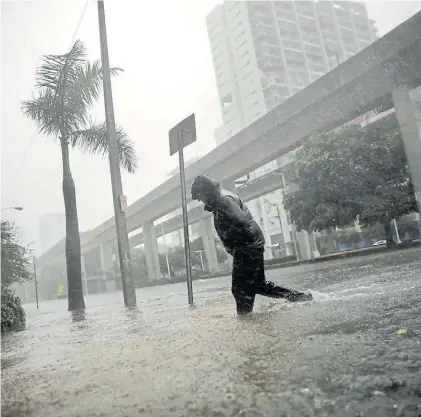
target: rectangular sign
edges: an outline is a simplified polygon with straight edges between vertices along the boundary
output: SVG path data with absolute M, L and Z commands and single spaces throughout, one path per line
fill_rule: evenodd
M 193 113 L 175 126 L 169 131 L 169 140 L 170 156 L 178 152 L 179 151 L 179 147 L 183 148 L 196 141 L 196 133 L 195 114 Z
M 127 197 L 124 195 L 120 195 L 120 203 L 121 211 L 124 212 L 126 211 L 127 207 Z

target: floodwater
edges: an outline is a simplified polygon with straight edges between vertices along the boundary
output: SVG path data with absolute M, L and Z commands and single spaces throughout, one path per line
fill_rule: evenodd
M 258 297 L 253 316 L 236 318 L 229 277 L 194 282 L 195 306 L 188 308 L 185 283 L 137 290 L 138 308 L 130 311 L 122 307 L 122 293 L 111 293 L 88 296 L 86 315 L 73 317 L 66 310 L 66 301 L 42 302 L 38 312 L 33 304 L 27 305 L 28 325 L 25 331 L 4 336 L 2 342 L 2 417 L 63 417 L 201 416 L 230 417 L 311 417 L 315 416 L 354 417 L 420 417 L 421 410 L 421 252 L 417 249 L 268 271 L 268 278 L 296 289 L 311 289 L 315 295 L 315 301 L 298 304 Z M 401 334 L 395 334 L 400 329 L 407 329 Z

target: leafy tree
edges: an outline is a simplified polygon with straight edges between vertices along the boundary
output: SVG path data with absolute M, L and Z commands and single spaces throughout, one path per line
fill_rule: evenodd
M 32 274 L 29 272 L 28 267 L 31 262 L 31 252 L 29 248 L 23 244 L 18 230 L 15 224 L 5 221 L 1 221 L 1 281 L 2 285 L 8 286 L 12 284 L 26 281 L 32 278 Z
M 99 60 L 92 63 L 87 61 L 85 48 L 82 42 L 78 40 L 74 44 L 69 52 L 63 55 L 47 55 L 43 57 L 42 64 L 37 70 L 36 94 L 31 100 L 23 102 L 22 110 L 25 115 L 35 121 L 40 133 L 53 136 L 60 143 L 63 169 L 63 178 L 62 187 L 65 207 L 66 221 L 66 254 L 69 310 L 76 310 L 85 308 L 82 285 L 80 240 L 75 187 L 70 168 L 69 147 L 76 148 L 84 152 L 106 156 L 108 152 L 106 124 L 90 120 L 89 111 L 100 94 L 102 86 L 102 70 Z M 121 166 L 130 172 L 134 172 L 137 167 L 136 157 L 133 144 L 127 137 L 122 128 L 117 127 L 117 135 L 118 149 Z M 113 75 L 118 73 L 120 69 L 111 69 Z
M 12 284 L 26 281 L 32 278 L 32 274 L 28 270 L 31 257 L 31 252 L 29 248 L 23 244 L 18 230 L 15 224 L 5 221 L 1 221 L 1 332 L 12 329 L 19 329 L 25 326 L 25 313 L 22 306 L 21 301 L 15 294 L 11 287 Z
M 10 330 L 19 330 L 25 327 L 26 317 L 20 298 L 16 296 L 14 292 L 10 287 L 2 285 L 1 290 L 1 330 L 2 332 Z
M 331 132 L 311 137 L 296 154 L 296 159 L 292 164 L 292 179 L 296 185 L 286 195 L 284 200 L 285 208 L 290 211 L 292 220 L 297 226 L 297 230 L 320 231 L 327 228 L 347 226 L 358 217 L 362 227 L 379 222 L 383 224 L 388 245 L 393 245 L 393 237 L 390 223 L 393 218 L 398 218 L 417 209 L 402 139 L 398 130 L 384 132 L 378 128 L 361 129 L 351 127 L 335 132 Z

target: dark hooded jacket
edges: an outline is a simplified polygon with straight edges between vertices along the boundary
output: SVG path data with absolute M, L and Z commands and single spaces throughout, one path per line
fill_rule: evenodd
M 233 255 L 237 251 L 264 251 L 264 246 L 265 242 L 263 234 L 260 228 L 253 218 L 250 212 L 246 206 L 237 195 L 227 190 L 221 189 L 219 182 L 212 179 L 204 175 L 200 175 L 194 180 L 191 191 L 193 200 L 199 194 L 205 195 L 208 201 L 204 209 L 214 214 L 214 222 L 215 228 L 227 252 Z

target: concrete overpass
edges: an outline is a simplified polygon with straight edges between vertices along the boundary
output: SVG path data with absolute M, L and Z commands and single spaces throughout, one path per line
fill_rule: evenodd
M 246 183 L 246 184 L 236 188 L 236 192 L 239 194 L 243 201 L 247 202 L 276 190 L 283 188 L 284 184 L 281 173 L 284 171 L 285 167 L 278 167 L 272 171 L 253 180 Z M 164 222 L 161 222 L 155 225 L 155 231 L 156 235 L 160 235 L 162 225 L 164 225 L 166 234 L 182 229 L 183 225 L 182 215 L 180 214 Z M 369 125 L 371 127 L 376 127 L 381 126 L 386 130 L 392 130 L 398 128 L 398 123 L 395 114 L 393 113 Z M 203 204 L 189 210 L 188 214 L 189 224 L 194 224 L 213 215 L 203 210 Z M 130 237 L 130 246 L 134 247 L 144 243 L 143 231 Z M 363 129 L 368 126 L 367 124 Z
M 397 116 L 408 152 L 409 162 L 416 191 L 421 194 L 421 169 L 418 165 L 421 156 L 418 133 L 409 98 L 409 90 L 421 83 L 421 11 L 379 40 L 313 83 L 271 111 L 198 161 L 186 168 L 187 187 L 199 173 L 205 173 L 216 178 L 232 181 L 299 146 L 309 135 L 322 131 L 331 130 L 380 105 L 395 107 Z M 126 214 L 129 233 L 142 227 L 150 273 L 156 273 L 156 240 L 153 221 L 180 207 L 180 186 L 178 176 L 174 176 L 128 207 Z M 114 241 L 116 237 L 114 218 L 110 218 L 89 233 L 90 239 L 86 246 L 103 244 Z

